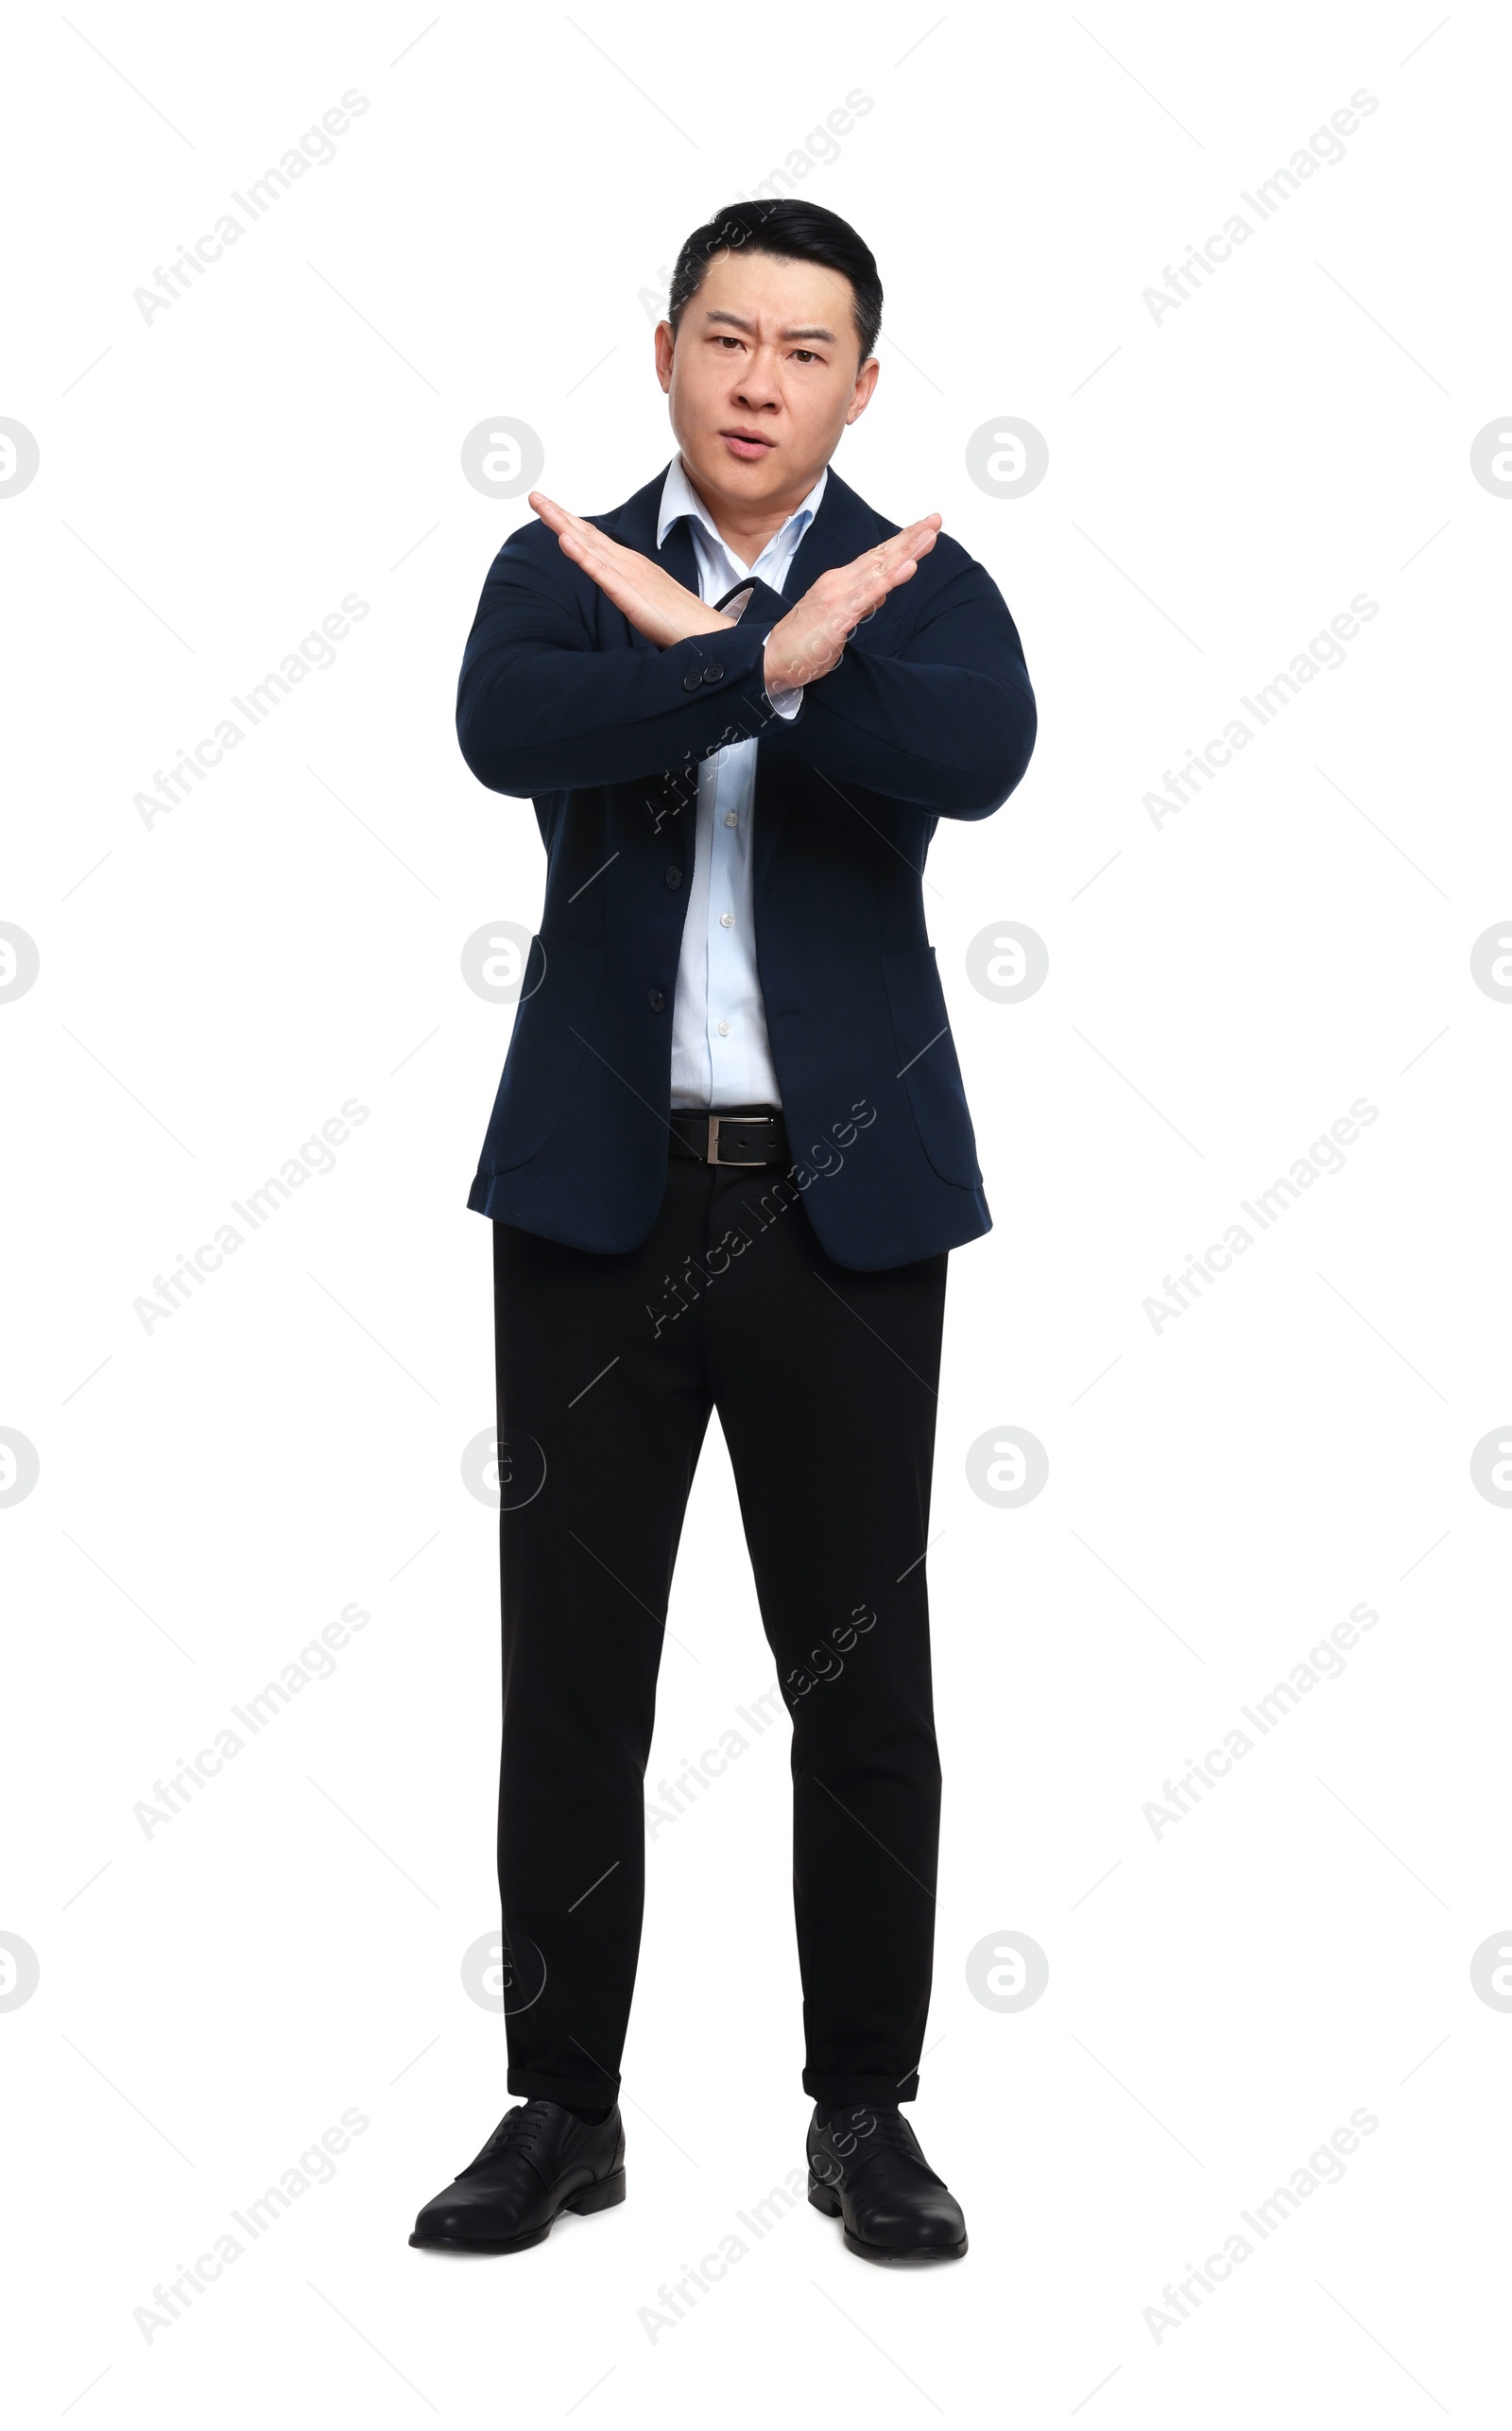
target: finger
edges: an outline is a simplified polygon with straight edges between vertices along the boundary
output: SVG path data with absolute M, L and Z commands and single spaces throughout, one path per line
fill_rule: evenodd
M 543 492 L 532 491 L 529 495 L 529 502 L 570 554 L 586 553 L 608 546 L 596 526 L 559 505 Z
M 576 560 L 585 562 L 593 548 L 594 543 L 600 539 L 593 526 L 547 499 L 543 504 L 541 519 L 556 535 L 563 551 Z
M 900 562 L 911 562 L 933 547 L 941 522 L 937 515 L 912 524 L 891 536 L 855 562 L 858 569 L 874 570 L 888 577 L 893 567 Z
M 915 561 L 909 560 L 892 572 L 885 587 L 869 595 L 869 604 L 863 605 L 860 614 L 852 614 L 852 624 L 868 621 L 874 615 L 891 591 L 912 578 L 916 570 Z
M 902 527 L 879 545 L 879 552 L 895 552 L 901 548 L 914 547 L 925 534 L 933 535 L 940 528 L 941 519 L 937 512 L 917 520 Z
M 888 568 L 885 577 L 865 583 L 839 614 L 839 629 L 848 633 L 860 622 L 869 621 L 893 589 L 911 578 L 916 570 L 916 560 L 910 559 Z
M 549 527 L 559 533 L 574 519 L 569 512 L 544 492 L 533 491 L 528 493 L 527 502 Z
M 856 597 L 868 613 L 882 604 L 892 589 L 912 576 L 917 560 L 912 556 L 900 560 L 893 560 L 863 581 Z
M 916 570 L 919 557 L 928 552 L 921 546 L 889 567 L 886 578 L 886 587 L 890 589 L 898 584 L 910 578 Z
M 626 553 L 610 543 L 593 526 L 574 516 L 558 533 L 558 544 L 574 562 L 578 564 L 596 581 L 603 583 L 617 572 L 623 581 L 628 571 L 623 561 Z
M 585 572 L 591 579 L 602 584 L 608 572 L 606 561 L 575 531 L 565 530 L 558 534 L 558 546 L 569 560 Z
M 616 604 L 622 605 L 634 588 L 627 581 L 625 570 L 615 561 L 618 554 L 592 526 L 584 526 L 573 517 L 558 533 L 559 548 L 593 582 L 614 597 Z

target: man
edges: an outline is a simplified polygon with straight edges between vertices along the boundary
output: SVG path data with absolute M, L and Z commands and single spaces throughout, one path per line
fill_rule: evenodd
M 794 1892 L 806 2040 L 810 2198 L 865 2258 L 885 2262 L 963 2255 L 965 2220 L 899 2110 L 916 2095 L 931 1981 L 940 1777 L 933 1714 L 924 1562 L 947 1255 L 991 1222 L 921 901 L 921 870 L 937 818 L 983 819 L 1018 784 L 1034 742 L 1035 706 L 1014 624 L 994 584 L 932 515 L 899 530 L 838 478 L 830 458 L 875 392 L 882 293 L 872 254 L 844 220 L 810 203 L 732 205 L 683 246 L 655 351 L 679 455 L 613 513 L 581 519 L 541 493 L 490 571 L 463 662 L 456 716 L 463 757 L 485 785 L 533 801 L 548 856 L 545 902 L 470 1205 L 493 1222 L 504 1647 L 500 1839 L 511 2110 L 467 2170 L 421 2211 L 411 2244 L 505 2253 L 540 2242 L 560 2210 L 604 2210 L 626 2193 L 618 2075 L 642 1930 L 644 1777 L 665 1611 L 685 1504 L 711 1408 L 728 1442 L 764 1621 L 793 1724 Z

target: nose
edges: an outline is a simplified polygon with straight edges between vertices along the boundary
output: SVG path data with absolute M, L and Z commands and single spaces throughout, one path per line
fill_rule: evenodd
M 744 367 L 737 392 L 742 402 L 756 405 L 780 402 L 775 346 L 757 346 Z

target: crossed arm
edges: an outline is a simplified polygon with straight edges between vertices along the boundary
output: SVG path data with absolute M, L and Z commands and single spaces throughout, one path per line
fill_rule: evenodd
M 764 654 L 763 680 L 768 693 L 801 687 L 832 671 L 856 625 L 875 611 L 891 590 L 913 577 L 918 560 L 932 548 L 942 519 L 935 513 L 904 528 L 846 566 L 826 572 L 768 632 Z M 547 526 L 558 534 L 561 551 L 580 566 L 637 629 L 662 647 L 700 633 L 728 629 L 733 621 L 705 604 L 659 564 L 609 538 L 593 525 L 559 507 L 543 493 L 532 491 L 529 499 Z
M 846 566 L 824 573 L 794 606 L 758 579 L 738 622 L 704 603 L 662 568 L 534 491 L 530 500 L 561 549 L 659 651 L 596 649 L 577 612 L 541 582 L 540 529 L 517 550 L 508 543 L 490 573 L 464 660 L 456 716 L 463 755 L 480 781 L 507 794 L 533 794 L 631 780 L 695 761 L 774 716 L 770 696 L 804 686 L 802 715 L 783 727 L 797 750 L 837 785 L 848 781 L 951 817 L 981 818 L 999 805 L 1022 777 L 1035 738 L 1035 706 L 1014 624 L 989 578 L 968 563 L 945 584 L 902 654 L 873 654 L 852 641 L 855 630 L 934 547 L 940 517 L 922 518 Z

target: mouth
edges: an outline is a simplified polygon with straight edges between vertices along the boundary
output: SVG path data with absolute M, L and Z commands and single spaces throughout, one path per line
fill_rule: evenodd
M 776 443 L 757 434 L 738 429 L 725 429 L 719 435 L 731 453 L 740 460 L 758 461 Z

